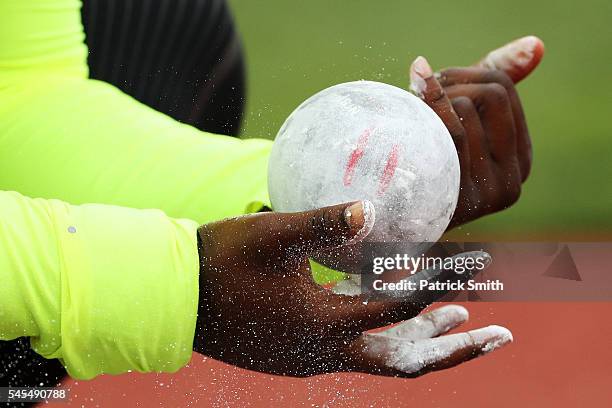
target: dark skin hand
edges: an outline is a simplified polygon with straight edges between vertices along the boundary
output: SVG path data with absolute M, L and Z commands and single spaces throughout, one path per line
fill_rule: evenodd
M 522 183 L 526 180 L 530 172 L 532 160 L 531 141 L 522 106 L 515 85 L 535 69 L 543 56 L 544 46 L 538 38 L 531 36 L 522 38 L 493 51 L 472 67 L 450 68 L 434 73 L 424 57 L 417 58 L 411 68 L 411 88 L 435 111 L 445 124 L 454 140 L 458 153 L 461 172 L 461 187 L 456 210 L 449 225 L 449 229 L 494 212 L 500 211 L 514 204 L 520 196 Z
M 313 282 L 307 258 L 320 251 L 348 251 L 367 235 L 371 226 L 362 203 L 354 203 L 349 211 L 346 204 L 295 214 L 268 213 L 242 217 L 205 225 L 200 229 L 201 249 L 200 303 L 194 350 L 208 356 L 245 368 L 279 375 L 306 376 L 334 372 L 362 372 L 389 376 L 412 377 L 457 365 L 511 342 L 513 338 L 507 329 L 496 326 L 445 336 L 441 335 L 465 322 L 468 316 L 465 308 L 451 305 L 417 316 L 423 308 L 441 297 L 445 293 L 421 291 L 406 294 L 393 300 L 368 301 L 368 294 L 349 296 L 325 290 Z M 490 53 L 474 67 L 445 69 L 436 75 L 424 58 L 417 58 L 411 69 L 412 88 L 440 117 L 447 127 L 457 147 L 461 170 L 461 188 L 457 207 L 449 228 L 506 208 L 517 200 L 531 167 L 531 144 L 525 118 L 515 85 L 537 66 L 543 56 L 543 43 L 535 37 L 525 37 Z M 445 281 L 451 271 L 426 275 L 430 281 Z M 367 331 L 399 322 L 396 326 L 372 333 Z
M 312 280 L 308 257 L 317 251 L 338 248 L 364 238 L 373 226 L 374 210 L 370 203 L 356 202 L 295 214 L 263 213 L 225 220 L 202 226 L 199 232 L 201 261 L 199 313 L 194 344 L 195 351 L 219 360 L 245 368 L 267 373 L 300 377 L 333 372 L 362 372 L 384 375 L 410 377 L 457 365 L 510 342 L 513 338 L 507 329 L 493 326 L 469 332 L 438 337 L 467 320 L 467 311 L 459 306 L 447 306 L 415 318 L 423 308 L 444 294 L 440 292 L 416 291 L 386 300 L 368 301 L 367 295 L 351 296 L 337 294 L 318 285 Z M 456 273 L 452 270 L 429 273 L 425 278 L 431 281 L 444 281 Z M 402 321 L 398 326 L 375 333 L 363 332 Z

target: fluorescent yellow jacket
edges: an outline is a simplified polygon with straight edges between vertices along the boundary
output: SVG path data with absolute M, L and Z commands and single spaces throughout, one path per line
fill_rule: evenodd
M 191 355 L 198 298 L 198 259 L 195 230 L 199 224 L 252 210 L 267 201 L 266 170 L 270 142 L 265 140 L 241 140 L 204 133 L 177 122 L 141 104 L 106 83 L 87 79 L 86 54 L 78 0 L 0 0 L 0 199 L 0 339 L 8 340 L 21 336 L 31 336 L 33 349 L 47 358 L 60 358 L 73 378 L 90 378 L 102 373 L 121 373 L 129 370 L 148 371 L 174 371 L 187 363 Z

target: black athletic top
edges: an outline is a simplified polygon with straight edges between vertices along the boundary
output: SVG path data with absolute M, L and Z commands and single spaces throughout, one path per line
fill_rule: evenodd
M 82 13 L 89 53 L 90 77 L 108 82 L 140 101 L 180 121 L 210 132 L 231 135 L 237 135 L 243 111 L 245 88 L 243 56 L 239 39 L 228 6 L 224 0 L 84 0 Z

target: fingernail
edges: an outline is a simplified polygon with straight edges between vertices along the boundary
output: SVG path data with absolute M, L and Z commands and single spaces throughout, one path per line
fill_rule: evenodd
M 427 79 L 433 75 L 433 71 L 428 62 L 424 57 L 420 56 L 415 59 L 412 65 L 414 72 L 422 78 Z
M 468 333 L 476 345 L 480 346 L 483 353 L 487 353 L 502 347 L 507 344 L 513 342 L 513 335 L 507 328 L 495 325 L 492 325 L 487 327 L 468 332 Z
M 421 96 L 426 89 L 426 82 L 425 80 L 429 78 L 433 75 L 433 71 L 427 60 L 423 57 L 419 55 L 414 61 L 411 66 L 410 71 L 410 79 L 411 83 L 410 88 L 413 92 L 420 96 Z
M 345 221 L 350 228 L 353 234 L 353 238 L 350 239 L 348 243 L 353 243 L 359 241 L 370 233 L 375 221 L 375 212 L 373 204 L 367 200 L 363 200 L 351 205 L 345 209 L 344 214 Z

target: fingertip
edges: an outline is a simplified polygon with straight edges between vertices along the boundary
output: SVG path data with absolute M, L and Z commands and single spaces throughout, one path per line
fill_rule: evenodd
M 530 74 L 539 64 L 544 54 L 544 44 L 541 39 L 533 35 L 529 35 L 515 40 L 490 52 L 478 65 L 487 68 L 505 71 L 516 84 Z
M 410 88 L 416 95 L 422 96 L 425 91 L 427 86 L 426 81 L 429 78 L 433 76 L 433 71 L 427 59 L 422 56 L 418 56 L 411 65 L 410 70 Z
M 500 348 L 514 341 L 511 331 L 504 327 L 496 325 L 491 325 L 486 327 L 468 332 L 471 338 L 478 347 L 479 347 L 483 354 L 485 354 Z
M 519 43 L 519 48 L 525 50 L 528 57 L 527 62 L 523 71 L 523 76 L 519 78 L 516 78 L 515 82 L 519 81 L 529 74 L 538 66 L 542 59 L 545 52 L 545 46 L 543 41 L 538 37 L 533 35 L 529 35 L 521 38 L 517 40 L 518 45 Z
M 482 267 L 480 268 L 475 268 L 480 271 L 487 269 L 491 264 L 493 260 L 490 254 L 484 251 L 474 251 L 468 253 L 471 258 L 475 260 L 475 262 L 479 260 L 480 259 L 482 263 Z
M 539 64 L 543 57 L 545 53 L 545 45 L 543 41 L 538 37 L 534 36 L 530 36 L 532 43 L 533 41 L 534 47 L 533 46 L 534 54 L 534 66 L 533 68 Z
M 351 237 L 347 243 L 350 244 L 358 242 L 365 238 L 371 231 L 375 222 L 375 209 L 372 203 L 368 200 L 363 200 L 352 204 L 344 210 L 344 218 L 350 229 Z
M 458 305 L 450 304 L 452 305 L 446 305 L 436 309 L 439 313 L 452 316 L 452 321 L 465 322 L 469 320 L 469 311 L 465 307 Z
M 534 35 L 529 35 L 516 40 L 523 42 L 529 48 L 533 49 L 535 54 L 542 56 L 545 50 L 545 46 L 543 40 L 538 37 Z
M 492 258 L 490 254 L 484 251 L 470 251 L 468 252 L 464 252 L 454 256 L 454 258 L 467 259 L 472 259 L 476 264 L 480 259 L 482 266 L 474 267 L 470 272 L 476 272 L 481 271 L 486 269 L 490 266 L 492 262 Z
M 492 333 L 495 333 L 496 336 L 503 339 L 505 343 L 510 343 L 514 341 L 514 338 L 512 332 L 507 328 L 502 326 L 496 325 L 491 325 L 486 328 Z
M 413 72 L 421 78 L 426 79 L 433 75 L 433 71 L 429 63 L 426 58 L 422 56 L 418 56 L 413 62 L 411 67 Z

